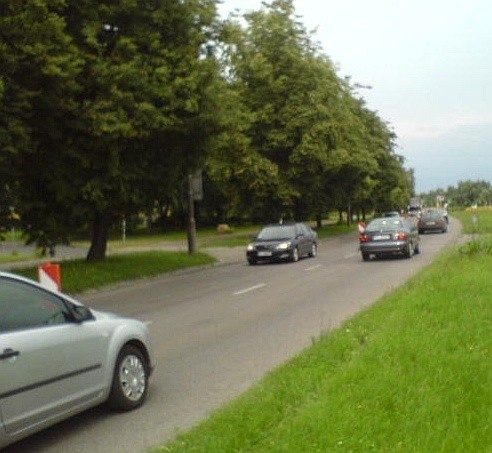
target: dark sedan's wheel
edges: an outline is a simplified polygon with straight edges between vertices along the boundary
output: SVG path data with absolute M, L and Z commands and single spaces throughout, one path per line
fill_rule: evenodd
M 317 253 L 317 244 L 315 243 L 313 243 L 311 247 L 311 250 L 309 254 L 309 257 L 316 257 Z
M 248 263 L 251 265 L 256 265 L 257 263 L 257 261 L 253 258 L 248 258 Z
M 362 252 L 362 257 L 363 261 L 369 261 L 370 257 L 369 253 Z
M 296 247 L 292 250 L 291 255 L 291 261 L 293 262 L 297 262 L 299 259 L 299 253 L 297 247 Z
M 421 250 L 420 249 L 420 243 L 416 245 L 414 249 L 414 254 L 420 254 Z
M 404 253 L 404 257 L 407 258 L 411 258 L 413 254 L 413 245 L 409 243 Z
M 114 372 L 112 386 L 108 401 L 109 406 L 113 409 L 119 411 L 125 411 L 134 409 L 142 405 L 146 398 L 148 389 L 149 367 L 147 362 L 144 356 L 136 346 L 126 345 L 120 352 L 117 359 Z

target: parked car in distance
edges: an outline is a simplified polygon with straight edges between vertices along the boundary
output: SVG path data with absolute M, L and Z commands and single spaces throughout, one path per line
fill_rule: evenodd
M 423 213 L 419 220 L 418 225 L 419 233 L 422 234 L 428 232 L 428 231 L 445 233 L 447 231 L 448 223 L 446 217 L 442 211 L 434 210 L 428 210 Z
M 148 328 L 144 322 L 90 309 L 68 296 L 45 288 L 33 281 L 10 273 L 0 272 L 0 449 L 27 436 L 87 409 L 105 402 L 116 411 L 132 410 L 142 405 L 147 396 L 149 379 L 154 363 Z
M 389 255 L 402 255 L 408 259 L 414 255 L 420 253 L 420 238 L 416 221 L 411 217 L 407 218 L 399 217 L 382 217 L 373 219 L 359 236 L 359 247 L 364 261 L 368 261 L 372 255 L 378 257 Z
M 317 256 L 318 238 L 317 234 L 311 227 L 304 223 L 286 223 L 284 224 L 274 224 L 265 226 L 255 238 L 247 247 L 246 254 L 247 260 L 250 265 L 258 264 L 258 262 L 288 260 L 295 262 L 301 257 L 306 255 L 312 257 Z

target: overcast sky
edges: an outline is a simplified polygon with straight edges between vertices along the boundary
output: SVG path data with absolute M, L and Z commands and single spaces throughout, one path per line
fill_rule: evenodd
M 462 180 L 485 180 L 492 183 L 492 48 L 492 0 L 294 0 L 297 14 L 308 30 L 316 29 L 315 36 L 322 46 L 324 51 L 338 67 L 340 76 L 351 76 L 352 82 L 373 86 L 370 90 L 359 90 L 370 109 L 378 112 L 379 116 L 390 124 L 397 135 L 398 153 L 406 157 L 406 168 L 415 168 L 417 193 L 455 185 Z M 223 0 L 220 10 L 223 16 L 236 8 L 243 12 L 261 7 L 261 0 Z

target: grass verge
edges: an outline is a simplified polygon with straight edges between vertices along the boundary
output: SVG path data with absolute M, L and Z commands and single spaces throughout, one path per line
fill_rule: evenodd
M 251 390 L 215 413 L 206 421 L 156 451 L 169 452 L 272 452 L 329 451 L 492 452 L 491 432 L 492 370 L 491 351 L 492 238 L 482 240 L 487 246 L 477 246 L 472 242 L 446 253 L 436 262 L 406 284 L 319 341 L 295 359 L 271 373 Z
M 462 224 L 464 234 L 492 234 L 492 209 L 490 208 L 483 208 L 471 209 L 453 212 L 452 215 L 459 219 Z
M 190 267 L 208 264 L 215 262 L 215 258 L 203 253 L 198 253 L 191 255 L 186 252 L 174 252 L 157 251 L 151 252 L 132 253 L 110 256 L 105 261 L 92 263 L 84 259 L 65 261 L 61 262 L 62 283 L 63 291 L 70 294 L 76 294 L 90 289 L 94 289 L 119 282 L 154 276 L 164 273 Z M 37 267 L 16 269 L 15 273 L 37 280 Z
M 0 255 L 0 264 L 4 263 L 8 263 L 25 261 L 32 260 L 37 258 L 37 255 L 33 254 L 24 254 L 14 251 L 8 254 Z

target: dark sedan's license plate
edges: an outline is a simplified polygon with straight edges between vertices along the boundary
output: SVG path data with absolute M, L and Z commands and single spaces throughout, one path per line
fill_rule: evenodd
M 373 240 L 388 240 L 390 239 L 390 235 L 374 235 L 373 238 Z
M 260 251 L 257 253 L 258 257 L 268 257 L 272 256 L 272 252 L 270 251 Z

